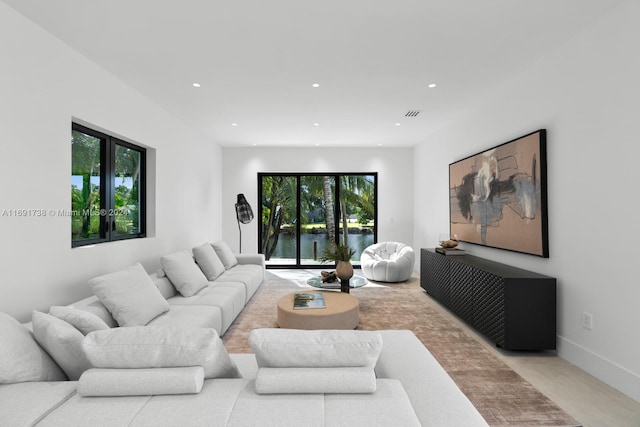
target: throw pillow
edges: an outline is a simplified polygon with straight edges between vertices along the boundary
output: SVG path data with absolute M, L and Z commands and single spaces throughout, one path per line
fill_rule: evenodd
M 88 359 L 93 366 L 99 368 L 153 368 L 199 366 L 203 366 L 205 378 L 239 378 L 240 374 L 235 364 L 227 352 L 216 330 L 208 328 L 185 328 L 152 326 L 141 327 L 121 328 L 91 332 L 83 341 L 82 346 Z
M 141 264 L 138 263 L 128 268 L 91 279 L 89 283 L 94 293 L 107 308 L 120 326 L 136 326 L 145 325 L 154 318 L 169 310 L 169 305 L 144 269 Z
M 54 361 L 38 344 L 29 330 L 8 314 L 0 312 L 0 357 L 0 384 L 4 384 L 35 381 L 64 381 L 68 378 Z
M 204 378 L 204 371 L 201 366 L 193 367 L 162 368 L 150 369 L 91 369 L 84 372 L 78 382 L 78 394 L 82 396 L 123 396 L 146 395 L 187 394 L 199 393 L 202 389 Z
M 65 321 L 44 313 L 34 311 L 32 317 L 33 330 L 35 337 L 38 342 L 49 354 L 64 371 L 69 380 L 76 381 L 84 371 L 91 367 L 88 362 L 81 347 L 84 336 L 80 331 Z
M 374 367 L 382 349 L 382 337 L 380 333 L 372 331 L 331 330 L 303 330 L 264 328 L 251 330 L 249 337 L 249 342 L 255 354 L 259 366 L 276 368 L 299 367 Z
M 73 326 L 77 329 L 84 335 L 96 330 L 108 329 L 109 327 L 104 321 L 94 314 L 89 312 L 65 306 L 52 306 L 49 311 L 49 314 L 57 318 L 65 321 Z
M 216 253 L 222 262 L 225 268 L 228 269 L 238 264 L 237 258 L 231 250 L 229 246 L 223 241 L 219 241 L 212 244 L 213 247 Z
M 225 271 L 225 267 L 213 248 L 208 242 L 192 249 L 196 262 L 209 281 L 213 281 Z
M 163 270 L 180 294 L 186 297 L 192 296 L 200 290 L 208 285 L 207 278 L 195 262 L 193 257 L 188 251 L 180 251 L 175 253 L 161 257 L 161 262 Z

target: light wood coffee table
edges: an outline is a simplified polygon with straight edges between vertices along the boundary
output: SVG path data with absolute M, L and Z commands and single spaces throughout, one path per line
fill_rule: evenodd
M 357 298 L 347 293 L 335 292 L 311 291 L 321 293 L 324 297 L 326 307 L 319 309 L 293 309 L 293 301 L 295 293 L 288 294 L 279 299 L 277 305 L 277 318 L 278 324 L 281 328 L 313 330 L 324 329 L 355 329 L 359 323 L 359 302 Z

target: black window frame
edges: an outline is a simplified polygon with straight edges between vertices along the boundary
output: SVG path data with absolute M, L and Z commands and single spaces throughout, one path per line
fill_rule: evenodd
M 296 186 L 297 190 L 296 199 L 296 212 L 301 212 L 301 199 L 300 195 L 301 183 L 301 178 L 307 176 L 328 176 L 333 177 L 336 184 L 334 190 L 335 203 L 334 208 L 334 217 L 340 218 L 340 185 L 338 185 L 342 176 L 374 176 L 374 212 L 373 243 L 378 243 L 378 172 L 257 172 L 257 179 L 258 201 L 257 229 L 258 239 L 258 253 L 262 252 L 261 248 L 263 243 L 262 234 L 262 212 L 263 188 L 262 184 L 263 178 L 269 176 L 292 177 L 296 179 Z M 267 263 L 266 269 L 303 269 L 326 268 L 327 264 L 317 263 L 301 264 L 301 251 L 300 247 L 301 225 L 300 221 L 296 221 L 296 237 L 297 241 L 296 248 L 296 264 L 290 264 Z M 352 265 L 355 269 L 361 269 L 360 263 Z M 337 229 L 343 226 L 337 223 Z
M 99 237 L 83 239 L 71 240 L 72 248 L 110 242 L 142 238 L 146 238 L 146 168 L 147 164 L 146 149 L 143 147 L 72 121 L 72 131 L 77 131 L 100 139 L 100 213 Z M 140 155 L 139 187 L 139 222 L 138 233 L 132 234 L 116 234 L 115 207 L 115 189 L 116 167 L 115 162 L 117 145 L 137 151 Z M 81 213 L 73 212 L 73 216 Z

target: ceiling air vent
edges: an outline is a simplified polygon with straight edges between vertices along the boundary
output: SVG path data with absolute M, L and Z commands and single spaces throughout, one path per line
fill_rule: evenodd
M 408 110 L 404 116 L 405 117 L 414 117 L 418 116 L 418 114 L 422 111 L 420 110 Z

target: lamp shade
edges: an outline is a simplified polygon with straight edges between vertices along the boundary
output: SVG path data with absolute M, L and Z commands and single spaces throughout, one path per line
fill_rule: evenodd
M 250 205 L 242 193 L 237 195 L 237 201 L 235 205 L 236 213 L 238 222 L 244 224 L 248 224 L 253 220 L 254 216 Z

